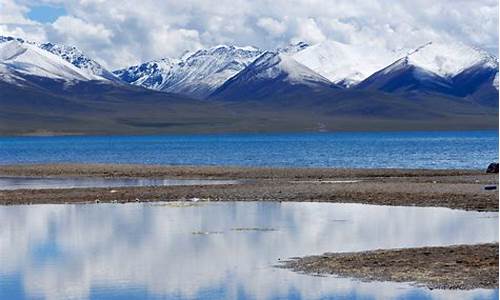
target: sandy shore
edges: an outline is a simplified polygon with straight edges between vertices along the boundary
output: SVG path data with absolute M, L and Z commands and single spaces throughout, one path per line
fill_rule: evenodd
M 460 209 L 484 211 L 498 211 L 498 190 L 492 191 L 483 190 L 485 184 L 498 184 L 498 175 L 486 174 L 482 171 L 468 170 L 415 170 L 393 169 L 265 168 L 215 167 L 186 167 L 126 165 L 38 165 L 0 166 L 0 176 L 102 177 L 111 178 L 168 178 L 211 179 L 250 179 L 240 184 L 232 185 L 204 186 L 138 187 L 111 188 L 91 188 L 73 189 L 0 191 L 0 204 L 91 202 L 98 200 L 102 202 L 159 201 L 174 201 L 194 198 L 207 199 L 213 201 L 255 200 L 272 201 L 315 201 L 361 203 L 384 205 L 423 206 L 439 206 Z
M 499 253 L 498 244 L 483 244 L 479 245 L 464 245 L 444 247 L 430 247 L 388 250 L 383 250 L 349 253 L 327 253 L 322 255 L 291 259 L 279 266 L 299 272 L 318 275 L 325 274 L 333 274 L 344 277 L 353 277 L 363 280 L 409 282 L 415 283 L 433 289 L 467 289 L 484 288 L 489 289 L 498 288 L 498 257 Z

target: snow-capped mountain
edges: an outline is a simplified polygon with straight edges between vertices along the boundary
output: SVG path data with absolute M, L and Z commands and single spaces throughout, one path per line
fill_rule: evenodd
M 483 86 L 495 89 L 494 81 L 498 70 L 498 60 L 484 51 L 458 43 L 437 43 L 429 42 L 417 48 L 388 66 L 378 71 L 359 84 L 357 88 L 381 90 L 387 92 L 437 92 L 460 97 L 464 97 L 473 94 Z
M 246 68 L 227 81 L 213 93 L 210 97 L 230 100 L 249 99 L 254 100 L 275 97 L 281 97 L 285 95 L 296 94 L 313 93 L 319 91 L 338 89 L 338 87 L 322 76 L 303 65 L 299 63 L 291 56 L 283 53 L 271 52 L 265 52 Z
M 137 86 L 164 92 L 169 92 L 200 99 L 210 98 L 261 99 L 269 96 L 303 94 L 329 91 L 338 89 L 380 91 L 387 93 L 425 93 L 435 93 L 455 97 L 470 97 L 480 104 L 498 105 L 498 59 L 482 50 L 459 43 L 442 43 L 430 42 L 411 50 L 386 51 L 376 47 L 351 45 L 333 41 L 327 41 L 314 45 L 301 42 L 271 51 L 266 51 L 252 47 L 240 47 L 225 45 L 189 52 L 178 59 L 165 58 L 118 70 L 112 73 L 74 47 L 49 43 L 38 43 L 17 38 L 0 36 L 0 80 L 18 84 L 29 81 L 40 87 L 51 89 L 51 82 L 34 82 L 35 78 L 45 78 L 58 81 L 60 86 L 87 81 Z M 96 88 L 88 84 L 89 89 Z
M 359 88 L 378 89 L 386 92 L 429 91 L 451 94 L 462 97 L 475 91 L 486 81 L 492 86 L 498 67 L 497 59 L 483 51 L 458 43 L 427 43 L 414 49 L 400 49 L 392 51 L 368 45 L 354 45 L 333 41 L 327 41 L 314 45 L 301 42 L 267 53 L 263 58 L 273 52 L 286 61 L 292 57 L 295 66 L 307 69 L 309 73 L 342 87 L 353 88 L 359 84 Z M 123 81 L 148 88 L 181 94 L 197 98 L 205 98 L 212 93 L 220 94 L 219 88 L 234 77 L 241 78 L 256 70 L 246 70 L 259 56 L 259 62 L 262 63 L 260 56 L 264 51 L 250 47 L 239 47 L 223 45 L 187 53 L 179 59 L 166 59 L 150 62 L 114 72 Z M 462 83 L 458 88 L 458 82 L 467 83 L 466 89 Z M 272 68 L 268 72 L 275 72 Z
M 471 95 L 475 98 L 476 102 L 491 106 L 498 106 L 498 65 L 491 62 L 484 61 L 484 63 L 480 63 L 468 68 L 456 75 L 452 78 L 453 86 L 453 93 L 458 96 L 463 97 Z
M 445 78 L 450 78 L 472 67 L 481 65 L 486 67 L 490 67 L 494 68 L 498 66 L 497 59 L 484 51 L 461 43 L 454 42 L 443 43 L 429 42 L 412 51 L 405 56 L 407 60 L 407 64 L 416 66 L 436 74 Z
M 84 54 L 77 48 L 73 46 L 67 46 L 58 44 L 50 43 L 43 43 L 38 45 L 40 48 L 50 52 L 62 58 L 82 70 L 92 77 L 95 76 L 104 78 L 113 81 L 117 81 L 118 79 L 114 74 L 106 69 L 101 65 L 94 60 L 91 59 Z
M 447 94 L 451 92 L 453 87 L 450 81 L 434 73 L 415 65 L 409 63 L 409 59 L 405 57 L 397 61 L 392 64 L 368 77 L 356 86 L 357 89 L 365 89 L 378 90 L 390 93 L 397 92 L 424 92 L 429 91 L 443 93 Z
M 178 59 L 165 58 L 163 59 L 147 62 L 142 64 L 114 71 L 114 74 L 123 81 L 131 84 L 157 90 L 161 89 L 165 85 L 167 80 L 172 77 L 171 70 L 181 61 Z
M 70 63 L 58 56 L 40 48 L 35 45 L 16 40 L 13 40 L 0 43 L 0 62 L 2 77 L 5 80 L 17 81 L 22 80 L 27 76 L 33 76 L 63 80 L 93 80 L 96 76 L 91 76 L 86 72 Z
M 180 60 L 162 60 L 160 64 L 156 61 L 151 62 L 121 70 L 118 70 L 114 72 L 119 78 L 127 82 L 163 91 L 176 93 L 186 95 L 197 98 L 204 98 L 255 60 L 263 51 L 252 47 L 239 47 L 233 46 L 221 45 L 212 48 L 199 50 L 185 55 Z
M 360 82 L 380 69 L 395 61 L 400 55 L 399 51 L 384 51 L 379 48 L 373 47 L 366 45 L 350 45 L 335 41 L 327 41 L 301 49 L 293 54 L 294 59 L 333 82 L 346 87 L 350 87 Z
M 435 125 L 445 129 L 470 128 L 496 128 L 498 121 L 498 97 L 498 60 L 484 51 L 462 45 L 429 43 L 400 55 L 394 51 L 387 53 L 383 51 L 332 42 L 310 45 L 299 43 L 273 51 L 264 51 L 251 47 L 219 46 L 187 53 L 178 59 L 161 59 L 116 71 L 114 75 L 75 48 L 48 43 L 43 44 L 0 36 L 0 113 L 9 120 L 1 123 L 0 132 L 28 133 L 43 129 L 49 132 L 116 133 L 144 133 L 183 132 L 190 127 L 195 133 L 206 129 L 210 131 L 271 130 L 314 130 L 321 128 L 348 130 L 392 128 L 398 124 L 411 129 L 428 129 Z M 385 125 L 376 125 L 386 121 Z
M 288 46 L 281 48 L 279 48 L 275 51 L 278 53 L 292 55 L 296 53 L 304 50 L 311 46 L 307 43 L 303 42 L 296 42 L 298 43 L 288 45 Z
M 23 64 L 31 64 L 30 70 L 39 70 L 30 74 L 28 69 L 17 70 L 27 75 L 56 78 L 64 80 L 104 80 L 118 81 L 118 78 L 98 63 L 86 56 L 79 50 L 75 47 L 68 46 L 51 43 L 40 43 L 24 40 L 19 38 L 0 36 L 0 46 L 6 54 L 14 49 L 12 48 L 25 49 L 28 53 L 17 58 L 18 59 L 23 59 Z M 52 55 L 56 56 L 75 67 L 77 75 L 76 77 L 72 72 L 67 78 L 61 73 L 53 72 L 58 68 L 56 63 L 49 67 L 47 64 L 37 66 L 38 63 L 43 63 L 39 56 L 48 57 Z M 10 70 L 14 70 L 13 62 L 14 58 L 3 56 L 1 62 L 5 64 L 10 64 Z M 33 61 L 29 60 L 33 57 Z

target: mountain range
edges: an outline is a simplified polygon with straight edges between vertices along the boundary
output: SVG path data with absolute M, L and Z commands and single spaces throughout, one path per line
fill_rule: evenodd
M 404 129 L 422 129 L 497 128 L 498 114 L 498 59 L 482 50 L 459 43 L 430 42 L 411 49 L 384 51 L 332 41 L 311 45 L 302 42 L 272 50 L 264 50 L 249 46 L 220 45 L 187 53 L 178 58 L 162 58 L 114 71 L 110 71 L 75 47 L 51 43 L 39 43 L 12 37 L 0 37 L 0 100 L 0 134 L 22 134 L 36 131 L 85 133 L 168 132 L 286 131 L 337 130 L 389 130 L 393 126 Z

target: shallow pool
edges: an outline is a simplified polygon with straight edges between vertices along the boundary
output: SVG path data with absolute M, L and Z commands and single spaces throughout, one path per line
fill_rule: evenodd
M 163 186 L 179 186 L 210 185 L 235 184 L 241 182 L 236 180 L 223 180 L 201 179 L 154 179 L 146 178 L 142 179 L 136 178 L 109 178 L 81 177 L 77 178 L 35 177 L 0 177 L 0 190 L 37 189 L 55 189 L 78 188 L 96 188 L 119 187 Z
M 498 241 L 498 213 L 467 212 L 442 208 L 396 207 L 353 204 L 311 203 L 246 202 L 211 203 L 206 202 L 157 203 L 0 206 L 0 299 L 260 299 L 498 299 L 498 290 L 479 290 L 465 291 L 431 290 L 406 284 L 383 282 L 362 282 L 345 278 L 308 276 L 273 267 L 280 259 L 327 252 L 491 242 Z

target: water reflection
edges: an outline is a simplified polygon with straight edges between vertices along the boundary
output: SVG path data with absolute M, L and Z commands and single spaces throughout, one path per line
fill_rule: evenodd
M 76 188 L 88 188 L 125 187 L 148 186 L 180 186 L 203 185 L 237 184 L 240 181 L 234 180 L 222 180 L 200 179 L 152 179 L 146 178 L 142 179 L 126 178 L 63 178 L 19 177 L 0 177 L 0 190 L 34 189 L 53 189 Z
M 129 299 L 288 299 L 360 298 L 377 299 L 417 298 L 456 299 L 497 299 L 499 290 L 448 291 L 430 290 L 395 283 L 364 283 L 343 278 L 307 276 L 272 267 L 279 259 L 331 251 L 351 251 L 371 249 L 487 242 L 498 241 L 498 213 L 468 212 L 438 208 L 412 208 L 371 206 L 352 204 L 305 203 L 205 203 L 195 206 L 174 206 L 159 204 L 41 205 L 0 207 L 0 299 L 36 298 L 57 299 L 65 298 L 90 299 L 124 298 Z M 200 232 L 217 232 L 217 234 L 192 234 Z

